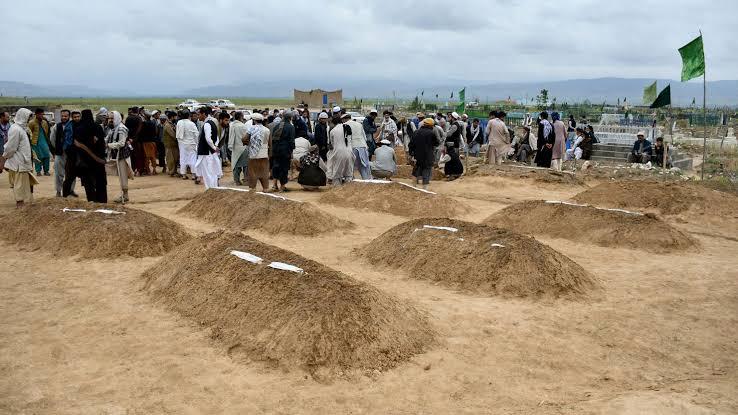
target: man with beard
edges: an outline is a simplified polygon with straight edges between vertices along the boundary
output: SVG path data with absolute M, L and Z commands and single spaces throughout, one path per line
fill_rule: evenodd
M 179 152 L 175 129 L 176 113 L 169 111 L 168 110 L 163 121 L 163 129 L 162 140 L 165 151 L 165 155 L 166 171 L 170 177 L 180 177 L 176 169 L 179 162 Z
M 219 154 L 218 126 L 217 122 L 211 115 L 212 111 L 210 107 L 203 107 L 198 110 L 199 119 L 203 122 L 203 127 L 200 132 L 197 149 L 197 161 L 196 166 L 197 176 L 203 179 L 206 189 L 218 187 L 218 180 L 222 175 L 222 163 Z
M 64 148 L 64 142 L 67 135 L 71 137 L 73 133 L 72 128 L 71 112 L 65 109 L 60 112 L 61 120 L 52 128 L 51 135 L 51 141 L 54 159 L 54 172 L 56 197 L 61 197 L 62 195 L 66 169 L 67 153 Z M 74 180 L 71 185 L 72 193 L 74 190 Z
M 328 150 L 328 121 L 329 115 L 325 112 L 321 112 L 318 117 L 318 122 L 315 127 L 315 132 L 314 141 L 318 148 L 318 153 L 323 162 L 326 162 L 327 158 Z
M 194 179 L 197 182 L 195 170 L 195 166 L 197 159 L 197 149 L 199 132 L 196 124 L 192 121 L 188 110 L 183 110 L 180 114 L 180 118 L 176 125 L 176 137 L 179 151 L 180 169 L 179 173 L 184 180 L 188 180 L 187 171 L 188 167 Z
M 375 121 L 378 113 L 376 109 L 371 109 L 368 114 L 363 121 L 363 128 L 364 134 L 367 140 L 367 150 L 369 154 L 369 158 L 372 157 L 376 148 L 376 139 L 377 127 Z

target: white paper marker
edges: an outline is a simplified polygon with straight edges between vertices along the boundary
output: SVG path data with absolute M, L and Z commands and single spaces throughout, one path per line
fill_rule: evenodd
M 280 262 L 271 262 L 268 266 L 272 268 L 277 269 L 293 272 L 303 274 L 304 270 L 296 266 Z
M 98 209 L 94 211 L 94 212 L 112 215 L 117 214 L 125 214 L 125 212 L 121 211 L 117 211 L 106 209 Z
M 222 190 L 226 190 L 244 192 L 248 192 L 251 190 L 247 189 L 244 189 L 228 187 L 214 187 L 211 189 Z
M 258 264 L 262 263 L 263 259 L 259 257 L 246 252 L 239 251 L 235 250 L 231 250 L 230 254 L 247 261 L 253 263 Z
M 62 211 L 65 212 L 85 212 L 88 210 L 84 209 L 77 209 L 67 208 L 63 208 Z
M 456 228 L 450 227 L 436 226 L 428 225 L 424 225 L 425 230 L 426 229 L 429 229 L 442 230 L 450 232 L 458 232 L 458 229 Z
M 494 247 L 503 248 L 506 246 L 497 243 L 493 243 L 492 245 L 491 243 L 491 247 Z

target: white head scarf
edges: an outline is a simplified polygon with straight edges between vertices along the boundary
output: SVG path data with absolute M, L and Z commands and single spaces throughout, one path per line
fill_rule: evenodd
M 121 124 L 122 120 L 122 115 L 117 111 L 112 111 L 113 119 L 113 124 L 114 128 L 117 127 Z
M 21 127 L 25 128 L 27 125 L 32 112 L 31 110 L 24 108 L 20 108 L 16 113 L 14 119 L 15 124 L 19 125 Z

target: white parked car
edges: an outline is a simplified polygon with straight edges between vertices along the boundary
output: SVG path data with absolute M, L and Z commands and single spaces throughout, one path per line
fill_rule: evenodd
M 351 119 L 354 121 L 361 123 L 364 121 L 365 117 L 366 116 L 364 116 L 358 112 L 350 111 L 348 111 L 347 114 L 351 115 Z
M 218 100 L 213 100 L 209 101 L 207 105 L 208 105 L 214 108 L 217 107 L 221 109 L 235 109 L 236 105 L 232 102 L 230 100 L 222 99 L 216 99 Z
M 178 105 L 177 108 L 181 110 L 186 109 L 190 111 L 194 111 L 200 108 L 205 106 L 205 105 L 193 99 L 187 99 Z

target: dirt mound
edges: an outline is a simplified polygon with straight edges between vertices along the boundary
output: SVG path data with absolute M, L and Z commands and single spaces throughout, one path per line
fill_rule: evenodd
M 414 278 L 431 280 L 451 287 L 474 292 L 524 297 L 582 295 L 599 286 L 597 280 L 580 266 L 565 256 L 531 237 L 520 235 L 510 231 L 453 219 L 425 218 L 402 223 L 381 235 L 364 248 L 355 252 L 370 261 L 405 270 Z
M 281 196 L 243 190 L 215 189 L 210 189 L 196 197 L 179 211 L 190 216 L 204 219 L 212 223 L 228 227 L 259 230 L 269 233 L 284 233 L 307 236 L 330 232 L 337 229 L 347 229 L 354 226 L 351 222 L 345 221 L 323 211 L 308 203 L 288 199 Z
M 553 201 L 527 201 L 507 207 L 487 218 L 484 223 L 491 226 L 499 226 L 527 234 L 544 235 L 576 241 L 584 241 L 607 247 L 624 247 L 662 253 L 688 249 L 696 246 L 697 242 L 686 234 L 674 228 L 652 214 L 647 214 Z
M 549 169 L 532 167 L 524 164 L 511 162 L 501 166 L 497 166 L 476 162 L 469 166 L 467 176 L 494 176 L 534 181 L 535 183 L 548 184 L 557 184 L 569 186 L 583 186 L 585 183 L 581 177 L 565 170 L 561 172 Z
M 284 369 L 301 368 L 315 375 L 324 376 L 350 371 L 386 370 L 424 350 L 433 343 L 434 335 L 426 316 L 413 307 L 367 284 L 356 280 L 315 262 L 240 234 L 226 233 L 211 233 L 188 243 L 173 251 L 144 274 L 145 288 L 155 298 L 187 317 L 212 329 L 212 337 L 229 347 L 229 351 L 256 360 L 269 362 Z M 273 261 L 300 267 L 302 273 L 273 268 Z M 263 259 L 259 264 L 233 255 L 231 251 L 243 256 L 247 253 Z
M 39 249 L 61 256 L 74 256 L 79 254 L 81 258 L 112 258 L 127 256 L 138 258 L 160 256 L 191 238 L 183 227 L 174 222 L 144 211 L 125 207 L 97 204 L 68 199 L 42 199 L 37 202 L 22 209 L 0 216 L 1 238 L 30 249 Z M 95 210 L 108 211 L 103 213 Z
M 468 210 L 467 206 L 448 197 L 429 192 L 395 181 L 391 182 L 377 181 L 354 181 L 345 185 L 333 188 L 321 197 L 320 202 L 351 208 L 364 209 L 383 212 L 406 217 L 428 217 L 443 216 L 447 217 L 454 216 Z
M 401 165 L 397 164 L 397 174 L 393 177 L 397 178 L 408 179 L 416 179 L 412 176 L 413 166 L 407 165 Z M 436 168 L 432 168 L 432 174 L 431 181 L 438 181 L 445 180 L 444 172 Z
M 675 215 L 689 211 L 700 214 L 707 213 L 733 216 L 738 205 L 738 198 L 729 194 L 691 184 L 647 181 L 621 181 L 603 183 L 576 195 L 574 201 L 600 206 L 610 206 L 619 208 L 649 210 L 657 211 L 665 215 Z

